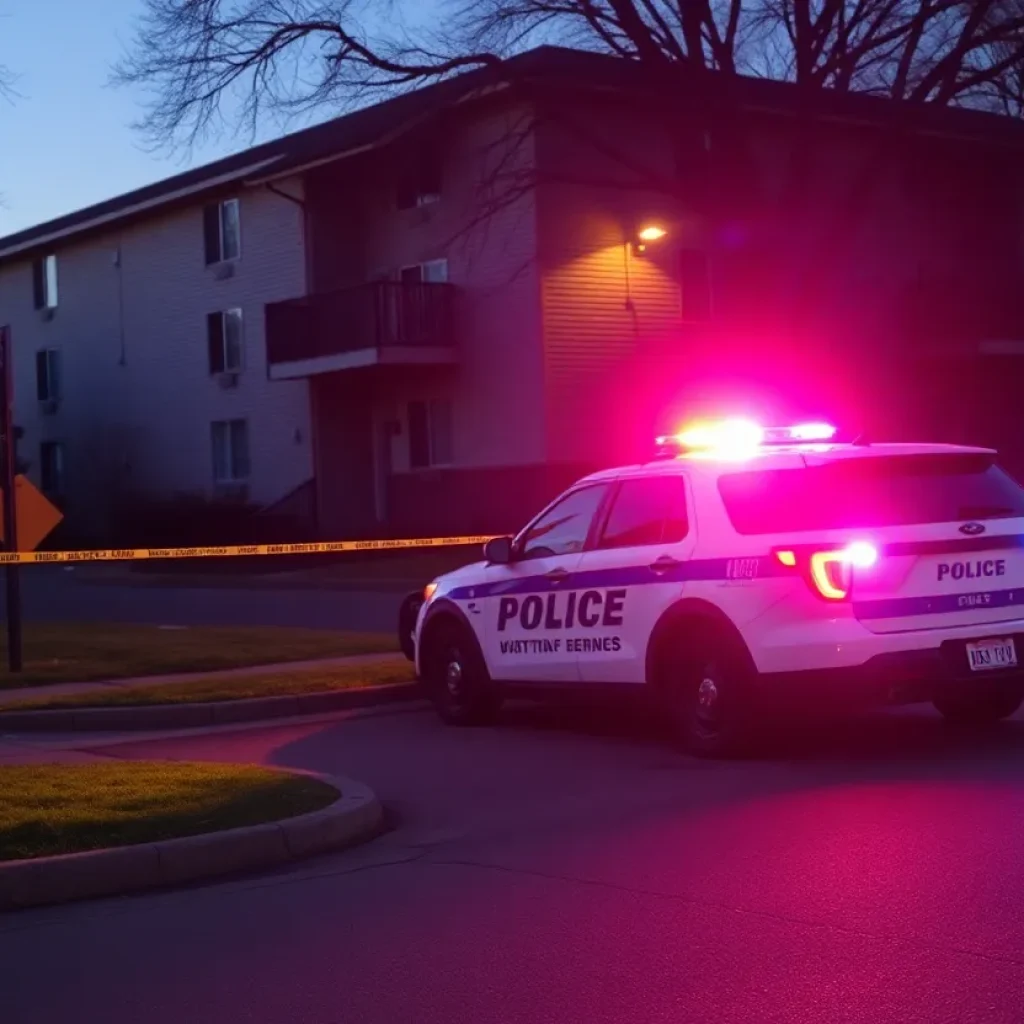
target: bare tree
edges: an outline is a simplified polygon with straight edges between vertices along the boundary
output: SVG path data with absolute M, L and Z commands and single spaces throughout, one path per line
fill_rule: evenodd
M 557 43 L 617 57 L 662 96 L 678 95 L 682 111 L 688 95 L 700 94 L 699 115 L 715 135 L 716 158 L 735 167 L 753 160 L 739 99 L 748 76 L 792 82 L 796 99 L 812 111 L 822 94 L 865 94 L 902 101 L 901 111 L 932 106 L 966 106 L 1021 116 L 1024 104 L 1024 0 L 443 0 L 435 28 L 423 23 L 421 0 L 148 0 L 132 44 L 115 72 L 115 81 L 147 88 L 149 102 L 140 127 L 151 142 L 189 144 L 213 127 L 255 128 L 264 115 L 292 115 L 312 109 L 344 110 L 380 93 L 408 89 L 485 66 L 498 75 L 513 75 L 506 58 L 540 43 Z M 817 240 L 803 251 L 800 294 L 788 297 L 792 308 L 818 293 L 827 262 L 818 253 L 834 248 L 876 182 L 878 157 L 898 143 L 899 121 L 874 135 L 874 149 L 843 196 L 837 196 L 829 224 L 816 223 Z M 790 143 L 784 197 L 771 200 L 781 209 L 801 203 L 824 172 L 815 159 L 816 128 L 806 117 Z M 679 186 L 636 164 L 629 149 L 591 134 L 587 143 L 633 172 L 638 187 L 669 191 Z M 549 102 L 546 116 L 563 117 L 560 128 L 586 136 L 586 128 Z M 530 187 L 519 167 L 509 191 Z M 742 200 L 735 188 L 725 198 L 730 205 Z M 499 204 L 501 191 L 493 180 L 488 188 Z M 750 189 L 757 175 L 742 174 Z
M 0 64 L 0 97 L 9 100 L 13 98 L 15 93 L 15 83 L 16 79 L 14 73 L 6 66 Z
M 488 64 L 540 42 L 555 42 L 607 53 L 662 71 L 681 68 L 784 79 L 812 88 L 865 92 L 918 102 L 1000 107 L 1014 94 L 1024 52 L 1024 10 L 1019 0 L 448 0 L 442 6 L 444 33 L 414 23 L 417 0 L 148 0 L 131 47 L 114 74 L 118 82 L 142 84 L 151 91 L 144 127 L 155 141 L 195 139 L 228 110 L 229 122 L 253 125 L 264 111 L 291 113 L 325 105 L 340 108 L 356 103 L 374 90 L 408 87 Z
M 13 70 L 6 65 L 0 64 L 0 100 L 5 101 L 11 105 L 18 97 L 16 86 L 17 77 Z M 0 193 L 0 206 L 6 207 L 7 203 L 2 193 Z

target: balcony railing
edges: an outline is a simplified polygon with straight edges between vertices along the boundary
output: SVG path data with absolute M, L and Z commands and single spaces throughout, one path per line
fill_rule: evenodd
M 372 349 L 454 347 L 454 286 L 444 283 L 422 283 L 377 282 L 328 293 L 317 294 L 266 305 L 266 338 L 268 362 L 274 364 L 321 358 Z

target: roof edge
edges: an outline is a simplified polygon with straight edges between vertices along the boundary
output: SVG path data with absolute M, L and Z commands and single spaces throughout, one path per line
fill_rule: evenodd
M 459 105 L 508 88 L 511 74 L 536 81 L 551 75 L 558 83 L 589 91 L 626 93 L 649 88 L 637 63 L 597 52 L 547 45 L 517 54 L 502 62 L 505 68 L 481 67 L 411 90 L 312 126 L 0 238 L 0 261 L 157 211 L 176 202 L 198 196 L 237 181 L 251 188 L 386 145 L 449 104 Z M 818 119 L 879 126 L 894 117 L 902 128 L 918 134 L 948 137 L 1005 147 L 1024 148 L 1024 126 L 1010 118 L 962 108 L 912 109 L 895 101 L 862 94 L 831 94 L 813 116 Z M 794 101 L 793 83 L 742 77 L 736 99 L 747 111 L 789 116 L 807 112 Z
M 177 200 L 199 195 L 221 185 L 243 180 L 250 174 L 265 169 L 281 160 L 281 154 L 169 192 L 162 192 L 152 197 L 127 206 L 120 206 L 106 213 L 98 213 L 90 219 L 79 221 L 65 228 L 55 228 L 47 233 L 45 223 L 37 229 L 27 229 L 23 234 L 31 236 L 5 246 L 0 238 L 0 261 L 27 251 L 111 224 L 116 223 L 133 216 L 163 207 Z M 8 237 L 14 239 L 20 238 L 17 234 Z

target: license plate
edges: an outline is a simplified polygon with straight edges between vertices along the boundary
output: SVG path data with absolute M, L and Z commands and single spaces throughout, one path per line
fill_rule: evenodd
M 966 648 L 969 665 L 972 671 L 980 671 L 1010 668 L 1017 666 L 1017 657 L 1013 638 L 981 641 L 967 644 Z

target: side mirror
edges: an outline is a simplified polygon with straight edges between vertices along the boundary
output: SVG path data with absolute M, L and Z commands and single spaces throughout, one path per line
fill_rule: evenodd
M 501 564 L 509 564 L 512 560 L 512 537 L 503 536 L 490 539 L 484 546 L 483 552 L 485 560 L 490 563 Z

